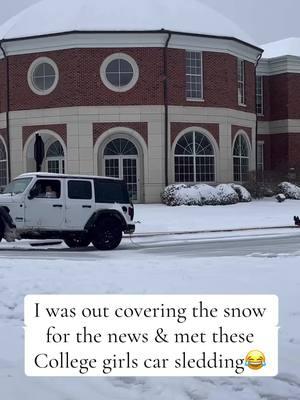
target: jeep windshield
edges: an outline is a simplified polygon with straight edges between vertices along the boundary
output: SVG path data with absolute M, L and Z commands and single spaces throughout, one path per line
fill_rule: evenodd
M 5 194 L 5 193 L 18 194 L 23 193 L 28 186 L 32 179 L 31 177 L 29 178 L 22 178 L 16 179 L 9 183 L 6 187 L 2 193 Z

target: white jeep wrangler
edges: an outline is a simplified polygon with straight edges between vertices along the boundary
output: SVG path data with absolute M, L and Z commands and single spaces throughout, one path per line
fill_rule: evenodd
M 69 247 L 85 247 L 92 243 L 98 250 L 111 250 L 118 246 L 122 238 L 122 233 L 134 233 L 135 227 L 133 222 L 134 212 L 133 205 L 130 201 L 125 181 L 117 179 L 104 177 L 55 174 L 38 172 L 22 174 L 12 181 L 4 190 L 0 197 L 0 240 L 4 237 L 8 242 L 17 239 L 63 239 Z

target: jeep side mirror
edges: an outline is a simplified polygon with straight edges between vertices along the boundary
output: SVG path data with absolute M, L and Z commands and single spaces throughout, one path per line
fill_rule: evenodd
M 30 200 L 38 196 L 39 193 L 38 188 L 32 188 L 29 192 L 28 199 Z

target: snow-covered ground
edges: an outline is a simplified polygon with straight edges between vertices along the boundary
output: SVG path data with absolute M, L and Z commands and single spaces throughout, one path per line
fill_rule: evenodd
M 66 259 L 63 252 L 61 260 L 50 260 L 42 254 L 39 259 L 30 258 L 30 252 L 26 254 L 26 259 L 20 259 L 20 253 L 7 259 L 0 257 L 0 398 L 6 400 L 157 400 L 300 400 L 300 394 L 300 252 L 270 258 L 267 254 L 242 257 L 197 257 L 182 253 L 173 255 L 152 254 L 148 257 L 133 248 L 125 251 L 97 252 L 98 257 L 89 259 Z M 278 294 L 280 304 L 279 367 L 279 376 L 272 378 L 116 378 L 31 378 L 24 376 L 23 350 L 23 301 L 25 294 L 56 294 L 146 293 L 219 294 L 238 294 L 243 293 Z M 197 230 L 236 227 L 292 225 L 291 217 L 295 214 L 300 214 L 300 203 L 291 201 L 280 204 L 271 199 L 252 203 L 221 207 L 187 207 L 171 208 L 159 205 L 140 205 L 136 207 L 136 218 L 142 221 L 138 226 L 139 232 L 181 230 Z
M 136 227 L 136 233 L 153 232 L 190 230 L 194 231 L 224 229 L 233 229 L 259 227 L 272 227 L 294 225 L 293 216 L 300 215 L 300 201 L 294 200 L 287 200 L 283 203 L 279 203 L 273 198 L 266 198 L 262 200 L 256 200 L 249 203 L 240 203 L 232 205 L 220 206 L 186 206 L 170 207 L 162 204 L 140 205 L 135 205 L 135 220 L 141 222 Z

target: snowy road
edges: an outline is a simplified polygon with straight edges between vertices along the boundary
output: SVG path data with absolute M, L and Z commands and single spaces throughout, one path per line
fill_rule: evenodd
M 286 254 L 295 255 L 300 255 L 300 231 L 292 232 L 288 233 L 272 233 L 266 234 L 265 232 L 255 233 L 245 236 L 228 234 L 217 237 L 204 237 L 200 235 L 195 235 L 156 237 L 128 240 L 130 239 L 124 239 L 118 250 L 114 250 L 119 257 L 123 251 L 126 257 L 138 252 L 146 256 L 157 255 L 191 257 L 212 257 L 235 256 L 267 256 L 269 257 Z M 28 242 L 21 242 L 10 244 L 1 244 L 0 251 L 0 258 L 29 259 L 68 259 L 66 260 L 78 259 L 90 261 L 106 258 L 108 254 L 113 255 L 113 252 L 104 252 L 98 251 L 91 246 L 86 249 L 70 249 L 62 245 L 53 246 L 31 247 Z

